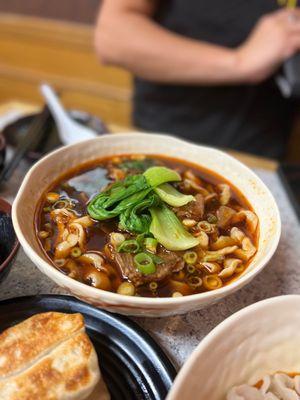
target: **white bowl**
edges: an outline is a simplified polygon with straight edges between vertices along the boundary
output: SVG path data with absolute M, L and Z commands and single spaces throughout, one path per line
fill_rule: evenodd
M 225 400 L 228 390 L 233 387 L 244 383 L 255 384 L 265 375 L 281 371 L 288 373 L 300 372 L 300 295 L 287 295 L 268 299 L 249 306 L 228 318 L 211 331 L 198 346 L 187 361 L 176 378 L 173 386 L 166 400 Z
M 15 230 L 19 240 L 26 253 L 39 269 L 58 284 L 76 296 L 93 305 L 114 312 L 131 315 L 162 316 L 183 313 L 201 308 L 217 301 L 247 284 L 260 272 L 271 258 L 277 247 L 280 235 L 281 226 L 279 212 L 275 201 L 270 192 L 260 179 L 248 168 L 232 157 L 221 151 L 212 148 L 194 145 L 170 136 L 153 134 L 128 133 L 115 135 L 107 135 L 81 143 L 61 148 L 47 155 L 34 165 L 27 174 L 20 188 L 13 205 L 12 215 Z M 245 195 L 257 214 L 260 222 L 260 235 L 257 253 L 243 275 L 231 284 L 214 291 L 178 298 L 154 298 L 128 297 L 90 287 L 66 276 L 53 267 L 39 246 L 33 227 L 35 211 L 42 194 L 56 178 L 69 169 L 86 162 L 106 156 L 131 153 L 136 154 L 160 154 L 187 160 L 214 171 L 231 182 Z

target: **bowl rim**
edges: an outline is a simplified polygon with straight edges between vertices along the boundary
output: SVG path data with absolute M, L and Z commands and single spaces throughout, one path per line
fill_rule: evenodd
M 233 282 L 219 289 L 181 297 L 151 298 L 145 297 L 127 296 L 92 287 L 68 277 L 38 255 L 28 242 L 22 233 L 17 216 L 17 209 L 19 200 L 33 172 L 43 163 L 54 156 L 69 149 L 76 148 L 77 143 L 61 147 L 47 154 L 31 167 L 23 180 L 12 206 L 12 218 L 14 227 L 20 243 L 30 257 L 36 259 L 42 265 L 45 270 L 51 268 L 51 275 L 54 274 L 58 280 L 62 280 L 67 288 L 73 288 L 78 291 L 83 292 L 88 298 L 89 294 L 94 298 L 98 297 L 113 304 L 120 298 L 125 307 L 129 302 L 131 307 L 148 306 L 158 306 L 178 305 L 190 303 L 195 303 L 201 300 L 204 302 L 216 298 L 220 298 L 237 290 L 251 281 L 268 263 L 277 249 L 281 234 L 281 220 L 278 207 L 273 195 L 261 179 L 249 168 L 237 159 L 223 151 L 209 146 L 205 146 L 197 144 L 169 135 L 151 132 L 147 133 L 133 131 L 131 132 L 122 132 L 111 134 L 105 134 L 95 138 L 85 141 L 90 142 L 102 141 L 108 138 L 116 137 L 116 141 L 119 135 L 140 138 L 144 136 L 147 140 L 151 140 L 151 135 L 162 140 L 171 138 L 178 143 L 178 146 L 188 146 L 207 149 L 234 161 L 237 166 L 251 175 L 254 180 L 258 182 L 272 201 L 276 217 L 276 230 L 274 234 L 272 246 L 268 254 L 264 259 L 259 262 L 255 269 L 237 279 Z
M 199 343 L 185 362 L 182 368 L 181 368 L 174 381 L 171 389 L 167 396 L 166 400 L 175 400 L 177 395 L 177 391 L 182 387 L 187 377 L 190 373 L 192 367 L 195 362 L 204 350 L 213 343 L 216 338 L 220 336 L 225 329 L 231 326 L 235 322 L 239 320 L 245 316 L 251 313 L 269 306 L 270 304 L 275 306 L 281 303 L 293 301 L 296 301 L 300 303 L 300 295 L 296 294 L 289 294 L 287 295 L 281 295 L 261 300 L 261 301 L 251 304 L 246 307 L 241 309 L 228 317 L 212 329 Z
M 20 244 L 16 232 L 15 234 L 15 240 L 13 245 L 9 254 L 5 259 L 0 265 L 0 273 L 8 266 L 15 256 L 19 248 Z M 4 199 L 0 197 L 0 211 L 3 211 L 4 213 L 9 215 L 12 220 L 12 217 L 11 212 L 12 208 L 11 204 Z

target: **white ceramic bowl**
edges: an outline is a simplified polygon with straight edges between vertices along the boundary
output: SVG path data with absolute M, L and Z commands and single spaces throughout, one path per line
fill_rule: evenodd
M 268 299 L 249 306 L 228 318 L 211 331 L 198 346 L 187 361 L 176 378 L 167 400 L 225 400 L 228 390 L 233 387 L 244 383 L 255 384 L 265 375 L 281 371 L 288 373 L 300 372 L 300 295 L 287 295 Z
M 279 241 L 281 225 L 279 213 L 275 200 L 267 188 L 257 176 L 249 169 L 238 161 L 223 152 L 212 148 L 195 145 L 166 135 L 131 133 L 113 135 L 107 135 L 81 143 L 61 148 L 49 154 L 34 165 L 27 174 L 14 201 L 12 214 L 14 226 L 18 238 L 26 253 L 39 269 L 58 284 L 68 290 L 77 297 L 98 307 L 104 308 L 110 311 L 131 315 L 163 316 L 187 312 L 199 309 L 220 299 L 237 290 L 249 282 L 260 272 L 270 259 L 275 251 Z M 180 298 L 154 298 L 128 297 L 90 287 L 68 277 L 57 270 L 50 264 L 39 245 L 33 228 L 34 216 L 37 205 L 42 194 L 56 178 L 69 169 L 80 164 L 106 156 L 131 153 L 157 154 L 171 156 L 187 160 L 209 169 L 225 177 L 237 187 L 248 198 L 260 220 L 260 234 L 258 251 L 251 263 L 243 275 L 233 283 L 218 290 Z

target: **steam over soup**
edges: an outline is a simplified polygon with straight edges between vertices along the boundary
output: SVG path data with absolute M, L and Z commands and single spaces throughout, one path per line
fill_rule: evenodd
M 177 297 L 217 289 L 237 278 L 244 271 L 257 249 L 258 219 L 245 199 L 236 189 L 222 178 L 211 172 L 194 165 L 177 160 L 158 156 L 131 156 L 127 155 L 103 159 L 71 171 L 52 186 L 43 197 L 36 219 L 36 230 L 41 245 L 55 267 L 72 278 L 91 286 L 125 295 L 152 297 Z

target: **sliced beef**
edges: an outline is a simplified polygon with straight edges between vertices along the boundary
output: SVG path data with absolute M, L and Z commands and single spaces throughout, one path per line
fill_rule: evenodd
M 186 205 L 177 209 L 176 212 L 177 216 L 182 219 L 186 218 L 191 219 L 195 219 L 193 220 L 199 221 L 203 218 L 205 205 L 204 198 L 202 194 L 197 194 L 195 197 L 195 201 L 191 201 Z
M 180 256 L 173 252 L 168 251 L 165 249 L 160 249 L 157 255 L 163 259 L 164 263 L 157 265 L 157 269 L 155 273 L 148 275 L 144 275 L 135 268 L 133 259 L 133 255 L 126 253 L 118 253 L 112 245 L 106 245 L 106 256 L 115 263 L 118 267 L 123 277 L 127 278 L 137 286 L 140 286 L 148 282 L 158 281 L 162 280 L 168 276 L 173 272 L 177 272 L 184 268 L 184 262 Z
M 230 224 L 231 220 L 236 213 L 233 209 L 227 206 L 220 206 L 216 213 L 218 219 L 218 223 L 217 224 L 219 228 L 225 228 Z

